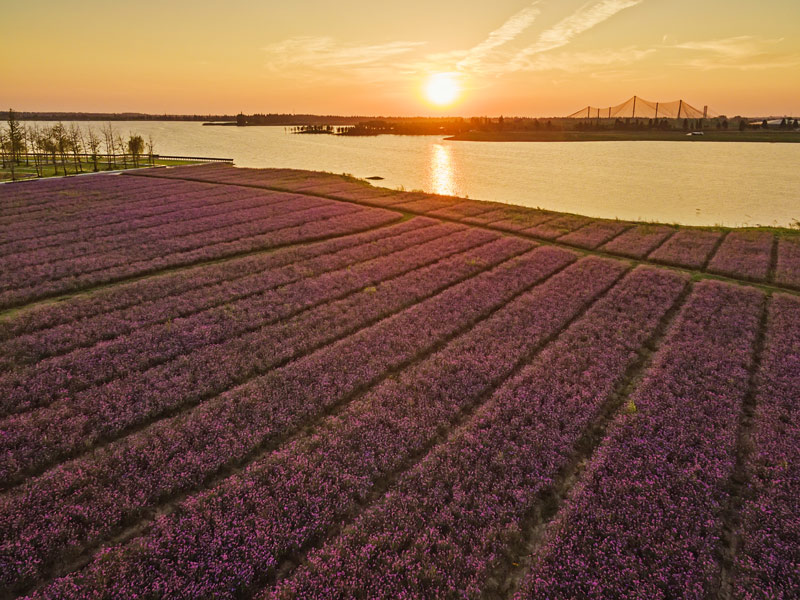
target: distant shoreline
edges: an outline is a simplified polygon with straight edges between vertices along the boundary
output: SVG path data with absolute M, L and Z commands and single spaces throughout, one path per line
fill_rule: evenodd
M 631 131 L 618 130 L 608 131 L 574 131 L 552 130 L 530 131 L 471 131 L 443 138 L 453 141 L 498 142 L 576 142 L 599 141 L 680 141 L 703 142 L 735 142 L 800 143 L 800 131 L 761 130 L 727 131 L 704 129 L 702 135 L 689 135 L 691 132 L 674 130 L 666 131 L 657 130 Z

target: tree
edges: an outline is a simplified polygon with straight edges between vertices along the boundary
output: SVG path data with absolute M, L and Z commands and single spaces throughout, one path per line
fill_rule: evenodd
M 33 152 L 34 164 L 37 176 L 42 177 L 43 176 L 44 158 L 44 153 L 42 145 L 42 139 L 43 135 L 40 129 L 36 125 L 32 125 L 27 128 L 30 144 L 30 148 Z
M 105 127 L 102 130 L 106 152 L 108 159 L 108 170 L 116 169 L 116 156 L 115 133 L 111 123 L 107 123 Z
M 744 120 L 746 119 L 740 119 L 739 124 L 739 131 L 745 131 L 745 130 L 747 126 L 747 122 Z
M 722 122 L 722 127 L 725 131 L 726 130 L 729 128 L 729 123 L 727 119 L 724 119 Z
M 126 142 L 122 138 L 121 134 L 117 134 L 115 143 L 119 152 L 122 157 L 123 165 L 123 169 L 127 169 L 127 153 L 126 155 L 127 146 Z
M 13 159 L 10 152 L 11 150 L 11 145 L 8 134 L 6 133 L 5 129 L 0 129 L 0 156 L 2 159 L 2 167 L 4 168 L 9 167 L 11 172 L 12 181 L 15 181 L 15 167 Z
M 60 158 L 64 177 L 68 174 L 66 166 L 66 155 L 70 147 L 70 144 L 67 132 L 62 123 L 59 122 L 52 128 L 51 133 L 55 146 Z
M 149 157 L 149 162 L 152 167 L 154 163 L 154 142 L 152 134 L 148 134 L 147 148 L 147 152 Z
M 87 132 L 87 142 L 93 164 L 94 170 L 96 173 L 98 170 L 98 151 L 101 143 L 100 139 L 92 127 L 88 127 Z
M 764 119 L 761 124 L 761 128 L 764 129 L 768 129 L 768 123 L 766 119 Z
M 139 157 L 144 150 L 145 145 L 144 140 L 141 135 L 135 135 L 131 134 L 127 143 L 127 147 L 132 156 L 134 167 L 138 167 L 138 163 Z
M 7 121 L 8 123 L 8 134 L 7 134 L 11 159 L 11 161 L 19 163 L 23 133 L 15 114 L 13 110 L 9 108 Z M 13 166 L 12 168 L 12 175 L 13 173 Z
M 80 155 L 83 151 L 84 143 L 82 131 L 74 122 L 70 127 L 69 132 L 69 142 L 73 155 L 75 167 L 75 172 L 83 172 Z
M 683 130 L 688 131 L 689 129 L 689 122 L 688 118 L 684 118 L 683 123 Z
M 58 151 L 58 147 L 53 130 L 55 128 L 52 128 L 43 133 L 42 140 L 41 142 L 44 152 L 50 155 L 51 157 L 53 169 L 53 174 L 57 175 L 57 169 L 56 156 Z

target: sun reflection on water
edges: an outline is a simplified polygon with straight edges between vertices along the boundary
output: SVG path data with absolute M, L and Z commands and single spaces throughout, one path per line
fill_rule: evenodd
M 455 195 L 455 180 L 454 167 L 451 155 L 451 151 L 450 147 L 444 144 L 433 144 L 430 165 L 431 189 L 433 193 L 444 195 Z

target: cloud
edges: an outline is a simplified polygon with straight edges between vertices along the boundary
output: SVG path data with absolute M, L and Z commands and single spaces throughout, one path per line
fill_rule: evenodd
M 352 44 L 348 45 L 338 44 L 333 38 L 302 36 L 267 45 L 263 49 L 267 56 L 267 67 L 273 71 L 280 72 L 299 67 L 311 68 L 316 70 L 362 67 L 379 64 L 390 58 L 408 53 L 422 46 L 425 42 L 396 41 L 381 44 L 363 45 Z
M 616 69 L 640 61 L 656 52 L 655 48 L 643 49 L 633 46 L 622 48 L 580 52 L 545 53 L 538 55 L 529 60 L 526 66 L 526 70 L 537 71 L 560 70 L 570 72 L 611 66 Z
M 678 66 L 702 70 L 726 69 L 739 70 L 757 70 L 792 67 L 800 65 L 800 54 L 775 52 L 775 46 L 783 42 L 783 38 L 775 39 L 759 39 L 752 36 L 737 36 L 733 37 L 698 41 L 684 42 L 665 47 L 671 49 L 691 51 L 695 54 L 687 59 L 683 59 L 678 62 Z
M 538 0 L 531 5 L 521 10 L 512 16 L 500 27 L 489 34 L 485 40 L 467 51 L 465 56 L 457 63 L 457 68 L 461 70 L 467 70 L 477 67 L 486 56 L 496 48 L 512 41 L 532 25 L 541 12 L 538 6 Z
M 570 43 L 575 37 L 612 17 L 623 10 L 640 4 L 643 0 L 603 0 L 594 4 L 586 4 L 570 15 L 540 34 L 539 39 L 533 44 L 521 50 L 512 61 L 511 67 L 516 70 L 526 68 L 530 57 L 545 52 L 562 47 Z

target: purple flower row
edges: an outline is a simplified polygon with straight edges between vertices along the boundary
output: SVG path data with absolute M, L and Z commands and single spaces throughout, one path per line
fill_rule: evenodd
M 629 257 L 643 259 L 675 232 L 674 228 L 663 225 L 644 224 L 633 227 L 627 231 L 600 247 L 602 251 Z
M 788 600 L 796 597 L 800 588 L 800 428 L 797 423 L 800 412 L 800 298 L 786 295 L 775 295 L 770 304 L 765 343 L 758 380 L 752 438 L 753 450 L 748 465 L 749 489 L 742 511 L 743 532 L 734 574 L 733 597 L 743 599 L 763 599 Z
M 454 205 L 455 201 L 442 198 L 431 194 L 423 198 L 406 202 L 391 204 L 394 209 L 417 213 L 425 213 L 450 207 Z
M 145 279 L 94 292 L 91 296 L 73 298 L 67 302 L 35 307 L 15 314 L 13 318 L 0 320 L 0 341 L 63 325 L 71 325 L 74 321 L 85 320 L 142 305 L 146 307 L 149 303 L 173 296 L 177 296 L 205 287 L 253 276 L 265 271 L 286 267 L 291 268 L 291 263 L 300 262 L 355 248 L 360 245 L 402 235 L 438 223 L 431 219 L 419 217 L 379 229 L 318 242 L 279 249 L 272 252 L 229 260 L 224 263 L 198 266 L 190 270 L 170 274 L 154 279 Z M 298 273 L 299 277 L 309 273 Z
M 24 215 L 18 215 L 8 218 L 5 224 L 0 224 L 3 241 L 9 244 L 20 244 L 42 236 L 55 235 L 79 231 L 81 223 L 85 221 L 92 227 L 105 223 L 111 225 L 123 223 L 115 210 L 125 206 L 125 211 L 131 214 L 144 216 L 153 211 L 164 211 L 175 207 L 168 201 L 172 195 L 182 195 L 190 199 L 194 196 L 207 195 L 219 190 L 221 186 L 176 181 L 156 187 L 129 186 L 112 193 L 106 191 L 99 185 L 93 190 L 76 191 L 68 188 L 63 191 L 73 194 L 72 204 L 66 204 L 56 199 Z
M 115 338 L 136 330 L 140 335 L 145 327 L 170 321 L 170 337 L 177 337 L 176 326 L 185 323 L 174 321 L 224 304 L 226 313 L 240 312 L 231 302 L 241 300 L 283 286 L 390 254 L 452 234 L 464 228 L 454 225 L 437 225 L 395 233 L 390 228 L 382 239 L 335 251 L 271 269 L 253 269 L 250 274 L 172 295 L 163 294 L 168 283 L 157 279 L 151 282 L 147 300 L 133 306 L 101 314 L 77 322 L 70 322 L 0 342 L 0 367 L 17 367 Z M 0 378 L 0 391 L 11 378 L 18 381 L 31 377 L 25 370 Z M 53 361 L 36 366 L 51 369 Z M 10 397 L 4 402 L 0 400 L 0 405 L 12 403 Z M 258 320 L 270 315 L 257 315 Z
M 577 230 L 593 222 L 594 219 L 578 215 L 565 214 L 546 221 L 533 227 L 524 229 L 522 233 L 544 239 L 552 240 L 563 236 L 569 233 Z
M 690 229 L 683 229 L 678 231 L 664 243 L 653 251 L 648 258 L 656 262 L 695 269 L 702 269 L 720 239 L 724 234 L 720 231 L 710 231 Z
M 491 580 L 493 571 L 513 560 L 523 540 L 525 519 L 541 501 L 542 495 L 575 455 L 578 441 L 593 421 L 599 417 L 637 353 L 687 284 L 687 276 L 641 267 L 626 277 L 516 376 L 499 389 L 470 422 L 405 475 L 380 500 L 328 544 L 310 554 L 304 564 L 292 576 L 262 596 L 279 598 L 384 597 L 470 598 L 497 593 L 500 582 Z
M 524 582 L 517 598 L 707 598 L 715 594 L 713 586 L 719 575 L 718 553 L 721 549 L 722 519 L 734 466 L 737 434 L 749 381 L 764 295 L 756 290 L 709 281 L 697 284 L 647 372 L 598 452 L 569 503 L 561 511 Z
M 191 265 L 202 261 L 216 259 L 247 252 L 266 249 L 278 246 L 318 240 L 330 237 L 362 231 L 390 223 L 399 219 L 401 214 L 379 209 L 366 209 L 353 211 L 347 207 L 332 206 L 314 209 L 282 218 L 270 219 L 267 227 L 262 223 L 253 223 L 237 228 L 223 228 L 213 235 L 205 234 L 205 244 L 191 250 L 177 252 L 148 260 L 105 266 L 99 257 L 96 265 L 87 265 L 88 269 L 70 273 L 59 279 L 51 279 L 47 273 L 40 273 L 36 281 L 29 281 L 23 286 L 11 284 L 17 289 L 0 292 L 0 309 L 16 306 L 52 295 L 74 291 L 95 285 L 114 282 L 128 277 L 144 275 L 167 268 Z
M 771 232 L 757 231 L 733 231 L 728 234 L 711 260 L 708 266 L 708 271 L 728 276 L 756 281 L 765 281 L 770 268 L 772 248 L 774 236 Z
M 175 181 L 143 180 L 136 182 L 117 177 L 99 176 L 88 178 L 71 178 L 37 182 L 33 185 L 5 186 L 0 192 L 3 204 L 0 208 L 0 225 L 5 226 L 16 221 L 37 216 L 45 221 L 67 217 L 70 211 L 84 211 L 96 206 L 102 206 L 110 201 L 115 201 L 134 190 L 141 191 L 149 189 L 185 189 L 187 184 Z
M 587 225 L 557 238 L 559 242 L 590 249 L 594 249 L 621 233 L 630 227 L 630 224 L 616 221 L 596 220 Z
M 32 253 L 30 257 L 25 254 L 4 257 L 0 265 L 0 275 L 8 274 L 5 284 L 0 283 L 0 290 L 12 289 L 44 280 L 63 278 L 75 273 L 82 273 L 116 266 L 127 262 L 142 261 L 174 253 L 188 251 L 201 247 L 205 238 L 211 243 L 231 240 L 256 232 L 265 232 L 303 223 L 309 219 L 346 214 L 357 211 L 358 207 L 312 198 L 299 198 L 293 201 L 185 222 L 167 222 L 161 227 L 115 236 L 105 242 L 99 241 L 88 254 L 80 250 L 73 256 L 48 248 Z M 29 257 L 32 264 L 26 264 Z
M 160 213 L 170 212 L 180 208 L 170 201 L 170 197 L 177 195 L 186 198 L 182 203 L 188 206 L 201 202 L 194 197 L 214 196 L 216 192 L 221 192 L 226 188 L 211 185 L 177 181 L 167 186 L 153 187 L 130 186 L 126 193 L 121 190 L 115 194 L 103 195 L 103 200 L 96 198 L 83 198 L 80 205 L 60 208 L 56 203 L 34 213 L 28 218 L 17 218 L 13 223 L 17 227 L 3 236 L 3 251 L 7 246 L 20 245 L 26 242 L 36 242 L 38 238 L 85 232 L 89 233 L 99 227 L 118 227 L 127 225 L 126 219 L 139 219 Z M 125 211 L 124 217 L 118 214 L 119 209 Z M 103 190 L 98 186 L 97 192 Z
M 146 231 L 151 235 L 153 229 L 181 225 L 199 226 L 191 222 L 250 208 L 256 208 L 291 200 L 295 197 L 282 194 L 255 193 L 251 190 L 218 186 L 211 191 L 206 190 L 183 193 L 174 193 L 154 207 L 140 208 L 130 208 L 127 203 L 132 194 L 126 200 L 125 205 L 115 207 L 113 217 L 104 211 L 71 222 L 72 228 L 56 232 L 35 222 L 27 227 L 20 225 L 19 233 L 28 233 L 27 238 L 0 245 L 0 256 L 5 257 L 2 262 L 13 259 L 19 260 L 21 254 L 29 264 L 36 264 L 32 257 L 41 256 L 41 263 L 55 258 L 51 255 L 46 254 L 45 250 L 57 246 L 66 254 L 73 256 L 90 253 L 92 242 L 107 244 L 111 241 L 118 242 L 115 247 L 123 245 L 126 239 L 134 234 Z M 190 227 L 181 227 L 181 234 L 189 231 Z
M 427 215 L 433 217 L 439 217 L 460 220 L 466 217 L 477 216 L 495 209 L 495 204 L 489 202 L 485 202 L 456 198 L 452 198 L 453 204 L 447 207 L 431 211 Z
M 100 440 L 117 438 L 130 428 L 152 420 L 164 414 L 201 401 L 265 372 L 290 359 L 350 333 L 464 279 L 529 247 L 525 241 L 504 238 L 384 282 L 377 286 L 324 305 L 219 344 L 213 344 L 169 362 L 84 391 L 46 407 L 4 419 L 0 428 L 0 481 L 13 481 L 25 473 L 41 469 L 54 461 L 64 459 L 89 449 Z
M 800 288 L 800 236 L 779 237 L 777 262 L 775 276 L 775 282 L 787 286 L 795 288 Z
M 465 329 L 519 291 L 575 259 L 570 253 L 541 248 L 518 260 L 475 277 L 421 303 L 209 401 L 190 412 L 159 423 L 78 460 L 67 463 L 22 486 L 0 505 L 0 522 L 9 534 L 3 553 L 12 558 L 14 575 L 6 574 L 1 578 L 10 582 L 35 577 L 38 570 L 27 565 L 46 565 L 53 559 L 97 541 L 123 523 L 132 520 L 165 495 L 195 488 L 226 464 L 247 457 L 255 448 L 281 438 L 304 422 L 315 419 L 330 406 L 348 399 L 387 373 L 441 343 L 445 338 Z M 76 510 L 81 515 L 80 528 L 75 527 Z
M 618 278 L 625 266 L 591 257 L 530 290 L 429 357 L 367 392 L 364 396 L 348 404 L 340 415 L 328 418 L 313 432 L 252 463 L 245 471 L 185 501 L 174 514 L 157 520 L 148 535 L 105 552 L 84 570 L 57 582 L 41 595 L 45 597 L 75 597 L 93 592 L 110 597 L 136 590 L 145 595 L 161 590 L 165 595 L 177 597 L 204 596 L 231 597 L 258 584 L 285 558 L 319 537 L 354 510 L 380 478 L 390 475 L 434 440 L 438 432 L 509 374 L 515 363 L 556 332 L 596 295 Z M 459 299 L 442 297 L 431 323 L 445 323 L 463 314 L 478 316 L 486 307 L 503 305 L 512 290 L 521 290 L 572 258 L 566 251 L 544 247 L 499 268 L 493 273 L 467 282 L 472 291 Z M 397 329 L 398 340 L 412 329 L 427 330 L 407 322 Z M 349 376 L 328 368 L 325 372 L 336 380 Z M 324 394 L 325 379 L 316 383 L 314 394 Z
M 186 316 L 172 319 L 167 315 L 148 326 L 129 327 L 129 333 L 21 368 L 0 377 L 1 414 L 24 411 L 70 397 L 86 389 L 145 370 L 213 344 L 219 344 L 280 321 L 325 302 L 330 302 L 380 282 L 434 262 L 460 251 L 464 251 L 497 238 L 493 233 L 462 230 L 452 227 L 443 227 L 448 235 L 398 250 L 385 256 L 363 257 L 363 261 L 313 277 L 298 278 L 275 289 L 282 281 L 263 276 L 245 279 L 240 289 L 218 289 L 216 295 L 199 293 L 198 303 L 211 302 L 212 308 L 189 310 Z M 57 338 L 62 332 L 60 328 L 55 331 Z M 75 330 L 83 329 L 80 323 Z
M 546 211 L 527 209 L 519 207 L 508 207 L 499 209 L 471 218 L 465 218 L 464 221 L 475 224 L 486 224 L 493 228 L 507 231 L 518 232 L 542 224 L 559 217 L 558 213 Z

